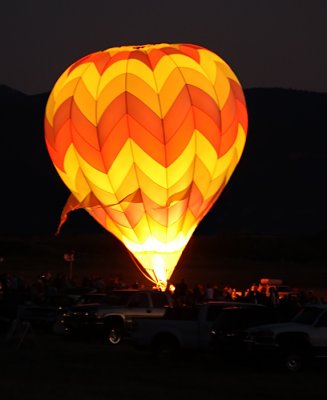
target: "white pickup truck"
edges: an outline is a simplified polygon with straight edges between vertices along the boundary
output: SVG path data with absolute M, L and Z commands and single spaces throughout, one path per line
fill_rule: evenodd
M 79 304 L 73 307 L 60 318 L 58 323 L 67 334 L 98 334 L 102 335 L 106 342 L 113 345 L 119 344 L 126 335 L 126 322 L 131 318 L 145 318 L 149 319 L 162 317 L 168 307 L 172 307 L 173 302 L 171 297 L 168 293 L 152 290 L 138 290 L 122 289 L 112 291 L 93 303 Z
M 159 319 L 139 319 L 129 321 L 130 333 L 130 340 L 136 347 L 152 351 L 155 355 L 161 358 L 174 357 L 181 349 L 191 349 L 204 350 L 209 348 L 212 343 L 212 335 L 211 330 L 213 325 L 221 311 L 227 308 L 246 307 L 250 307 L 250 304 L 231 302 L 218 301 L 201 304 L 191 307 L 174 308 L 168 309 L 163 317 Z
M 295 372 L 301 369 L 305 361 L 315 358 L 327 358 L 327 304 L 312 304 L 306 306 L 289 322 L 258 326 L 248 330 L 246 340 L 250 354 L 260 357 L 267 362 L 275 357 L 283 363 L 284 368 L 290 371 Z

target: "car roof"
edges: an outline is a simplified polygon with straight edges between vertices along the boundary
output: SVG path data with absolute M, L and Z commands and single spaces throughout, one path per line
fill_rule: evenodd
M 243 302 L 225 301 L 210 301 L 204 304 L 206 304 L 221 305 L 227 307 L 244 307 L 248 308 L 253 307 L 261 307 L 261 308 L 265 307 L 264 305 L 260 304 L 251 303 Z
M 327 310 L 327 303 L 313 303 L 311 304 L 306 304 L 305 303 L 304 308 L 313 308 L 311 307 L 319 308 Z

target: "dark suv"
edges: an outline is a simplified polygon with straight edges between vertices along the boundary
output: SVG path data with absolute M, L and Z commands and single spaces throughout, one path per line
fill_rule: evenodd
M 246 355 L 246 348 L 244 341 L 246 334 L 246 329 L 259 325 L 277 322 L 278 318 L 277 312 L 273 309 L 259 304 L 240 304 L 236 306 L 232 305 L 223 309 L 218 316 L 212 327 L 212 342 L 214 350 L 218 352 L 219 354 L 227 356 Z
M 257 326 L 248 330 L 246 339 L 250 352 L 266 360 L 277 357 L 288 371 L 296 372 L 302 368 L 303 364 L 313 358 L 327 358 L 327 304 L 308 304 L 289 322 Z

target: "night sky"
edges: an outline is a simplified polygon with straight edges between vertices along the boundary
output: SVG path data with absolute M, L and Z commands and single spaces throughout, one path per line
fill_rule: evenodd
M 327 27 L 327 2 L 323 0 L 178 0 L 124 0 L 120 1 L 96 0 L 58 0 L 54 1 L 40 0 L 12 0 L 2 3 L 0 19 L 0 47 L 2 53 L 0 67 L 0 84 L 5 84 L 28 94 L 32 94 L 50 91 L 57 78 L 74 61 L 91 52 L 115 46 L 165 42 L 170 43 L 182 42 L 199 44 L 216 52 L 230 64 L 245 88 L 260 87 L 279 87 L 323 92 L 327 92 L 327 54 L 326 49 Z

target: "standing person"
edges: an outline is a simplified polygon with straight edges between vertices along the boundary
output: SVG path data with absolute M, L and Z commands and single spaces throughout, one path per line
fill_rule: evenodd
M 277 290 L 275 287 L 271 286 L 268 290 L 269 290 L 269 302 L 272 307 L 277 307 L 279 303 L 279 298 Z
M 193 289 L 193 301 L 195 304 L 200 303 L 202 303 L 204 299 L 204 294 L 203 285 L 199 283 L 196 283 Z
M 211 283 L 207 283 L 205 290 L 205 300 L 208 301 L 213 300 L 214 298 L 214 289 Z
M 176 284 L 176 289 L 175 287 L 174 295 L 175 301 L 177 306 L 182 306 L 186 305 L 187 301 L 188 287 L 183 278 L 179 283 Z
M 232 301 L 232 296 L 231 298 L 232 291 L 232 287 L 228 284 L 224 287 L 223 292 L 223 297 L 228 301 Z

